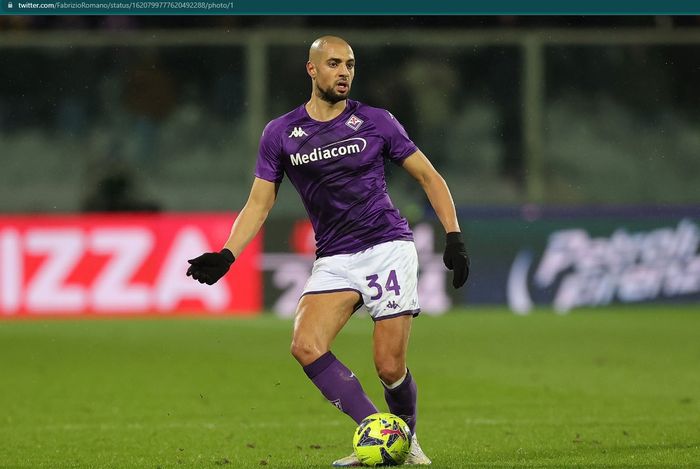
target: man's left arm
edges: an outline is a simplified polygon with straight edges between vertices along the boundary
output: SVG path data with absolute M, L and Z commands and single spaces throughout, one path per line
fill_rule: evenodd
M 469 274 L 470 262 L 461 233 L 452 196 L 444 179 L 421 151 L 417 150 L 403 161 L 402 166 L 421 185 L 446 232 L 446 244 L 443 259 L 447 268 L 454 271 L 453 286 L 458 289 L 465 283 Z

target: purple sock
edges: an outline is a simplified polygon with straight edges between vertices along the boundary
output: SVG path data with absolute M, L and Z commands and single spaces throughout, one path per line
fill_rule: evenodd
M 384 392 L 386 401 L 389 407 L 390 412 L 402 418 L 408 425 L 413 435 L 415 430 L 417 415 L 417 387 L 409 370 L 407 370 L 406 376 L 403 382 L 395 388 L 389 389 L 384 385 Z
M 303 367 L 304 371 L 325 397 L 330 402 L 343 412 L 347 414 L 358 424 L 366 417 L 378 411 L 365 393 L 360 383 L 352 372 L 346 367 L 329 351 L 310 364 Z

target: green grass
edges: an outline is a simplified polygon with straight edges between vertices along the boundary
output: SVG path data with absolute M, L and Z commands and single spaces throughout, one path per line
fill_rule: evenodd
M 349 454 L 354 423 L 323 400 L 287 351 L 292 322 L 268 316 L 258 319 L 178 319 L 164 320 L 124 319 L 21 321 L 0 322 L 0 467 L 165 468 L 328 467 L 332 459 Z M 419 386 L 419 436 L 435 468 L 496 467 L 700 467 L 700 308 L 694 307 L 651 307 L 581 310 L 564 317 L 545 311 L 521 318 L 497 309 L 474 309 L 437 318 L 422 316 L 414 324 L 409 364 Z M 341 333 L 333 350 L 354 371 L 380 409 L 386 408 L 371 362 L 371 319 L 354 318 Z

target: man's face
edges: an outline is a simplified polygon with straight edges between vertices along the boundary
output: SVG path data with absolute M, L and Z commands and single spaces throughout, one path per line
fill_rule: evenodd
M 325 44 L 318 57 L 318 60 L 314 60 L 310 65 L 309 72 L 314 79 L 314 91 L 318 97 L 332 104 L 347 99 L 350 91 L 355 69 L 355 61 L 352 49 L 347 44 L 330 42 Z

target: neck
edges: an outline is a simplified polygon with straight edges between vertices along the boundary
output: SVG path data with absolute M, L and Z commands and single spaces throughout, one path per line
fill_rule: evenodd
M 328 121 L 333 119 L 342 113 L 346 109 L 347 100 L 343 100 L 332 104 L 319 98 L 313 94 L 305 106 L 307 112 L 312 119 L 319 121 Z

